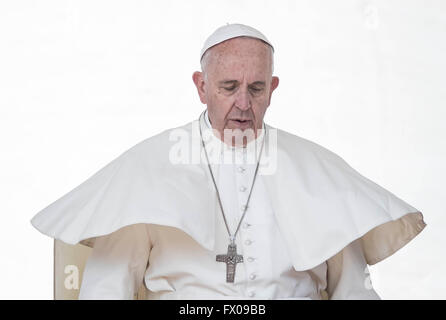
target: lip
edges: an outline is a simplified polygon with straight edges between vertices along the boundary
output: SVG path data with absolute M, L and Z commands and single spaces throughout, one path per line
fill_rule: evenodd
M 251 127 L 252 121 L 253 120 L 247 119 L 246 120 L 240 119 L 230 119 L 229 121 L 236 126 L 241 129 L 245 129 Z
M 230 120 L 242 123 L 244 122 L 248 122 L 252 120 L 250 119 L 230 119 Z

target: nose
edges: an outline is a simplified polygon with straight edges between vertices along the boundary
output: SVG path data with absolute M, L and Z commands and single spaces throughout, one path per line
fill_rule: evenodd
M 251 108 L 251 101 L 248 90 L 240 88 L 236 94 L 235 101 L 235 106 L 239 109 L 243 111 L 245 111 Z

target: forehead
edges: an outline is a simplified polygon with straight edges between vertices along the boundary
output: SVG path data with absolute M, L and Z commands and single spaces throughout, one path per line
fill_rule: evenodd
M 240 37 L 224 41 L 210 49 L 207 65 L 209 73 L 216 76 L 237 77 L 237 75 L 254 76 L 262 76 L 271 72 L 271 48 L 267 44 L 260 40 L 246 37 Z

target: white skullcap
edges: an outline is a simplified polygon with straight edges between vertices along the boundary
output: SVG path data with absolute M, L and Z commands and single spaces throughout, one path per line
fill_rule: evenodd
M 244 36 L 258 39 L 263 41 L 269 45 L 274 52 L 274 49 L 272 45 L 266 37 L 259 31 L 249 26 L 241 24 L 227 24 L 217 29 L 207 38 L 201 51 L 200 62 L 205 52 L 210 48 L 222 42 L 233 38 L 240 37 Z

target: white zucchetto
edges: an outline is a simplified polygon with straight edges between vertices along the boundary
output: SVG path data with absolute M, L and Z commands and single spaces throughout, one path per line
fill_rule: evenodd
M 274 48 L 267 38 L 259 31 L 249 26 L 241 24 L 227 24 L 217 29 L 207 38 L 201 51 L 200 57 L 200 61 L 207 50 L 212 47 L 222 42 L 233 38 L 240 37 L 244 36 L 258 39 L 263 41 L 271 47 L 274 52 Z

